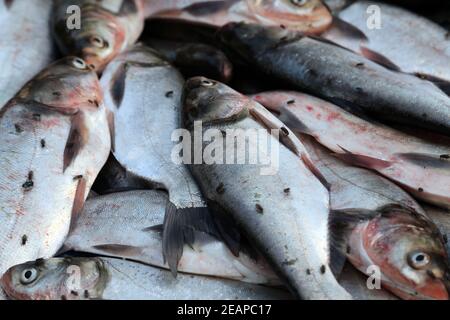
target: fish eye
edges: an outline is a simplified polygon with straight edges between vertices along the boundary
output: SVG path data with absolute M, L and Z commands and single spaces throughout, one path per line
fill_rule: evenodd
M 75 68 L 80 69 L 82 70 L 87 68 L 87 66 L 85 62 L 80 58 L 75 58 L 72 63 Z
M 291 3 L 297 6 L 303 6 L 308 3 L 309 0 L 290 0 Z
M 409 255 L 408 261 L 411 267 L 412 267 L 415 269 L 421 269 L 427 266 L 430 262 L 430 257 L 427 253 L 421 252 L 416 252 Z
M 29 268 L 24 270 L 23 270 L 20 278 L 20 282 L 25 285 L 31 284 L 33 282 L 37 279 L 38 275 L 38 271 L 34 268 Z
M 92 44 L 96 47 L 101 48 L 105 47 L 106 43 L 102 38 L 97 36 L 93 36 L 90 40 L 91 44 Z
M 215 82 L 208 80 L 202 80 L 202 82 L 201 82 L 203 86 L 208 87 L 210 87 L 214 85 L 215 83 Z

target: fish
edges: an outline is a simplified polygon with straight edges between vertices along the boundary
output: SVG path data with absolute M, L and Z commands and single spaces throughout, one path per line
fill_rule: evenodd
M 171 138 L 181 126 L 181 96 L 185 78 L 155 51 L 143 45 L 138 44 L 112 61 L 104 71 L 101 81 L 107 107 L 113 115 L 110 127 L 114 127 L 113 150 L 114 156 L 123 168 L 134 176 L 145 180 L 155 188 L 165 190 L 169 193 L 169 202 L 166 207 L 163 235 L 163 249 L 164 259 L 168 262 L 172 272 L 176 275 L 178 262 L 181 257 L 186 237 L 183 231 L 185 226 L 195 222 L 204 226 L 204 231 L 210 231 L 214 223 L 204 198 L 190 171 L 185 165 L 174 160 L 175 149 L 178 142 Z
M 386 60 L 403 72 L 416 75 L 434 82 L 446 91 L 450 93 L 450 71 L 447 66 L 450 59 L 450 40 L 447 30 L 424 17 L 399 7 L 393 5 L 370 1 L 358 1 L 339 13 L 338 18 L 352 25 L 360 30 L 364 36 L 363 38 L 349 37 L 331 28 L 320 36 L 361 54 L 368 58 L 382 63 Z M 380 14 L 380 26 L 373 26 L 375 17 L 376 12 Z M 368 12 L 368 8 L 377 8 L 378 11 Z
M 149 266 L 125 260 L 101 257 L 64 257 L 25 263 L 11 268 L 0 280 L 0 284 L 11 299 L 18 300 L 213 300 L 217 299 L 226 300 L 284 300 L 292 298 L 288 292 L 281 290 L 254 285 L 236 281 L 181 274 L 175 279 L 171 276 L 171 272 Z
M 185 77 L 190 77 L 202 75 L 223 82 L 228 82 L 232 79 L 233 65 L 226 55 L 220 50 L 210 45 L 199 43 L 181 42 L 167 41 L 156 39 L 141 39 L 142 42 L 161 53 L 165 59 L 175 66 Z
M 228 146 L 218 157 L 233 154 L 250 154 L 238 162 L 230 160 L 224 163 L 220 161 L 195 161 L 189 166 L 212 210 L 224 216 L 230 216 L 249 240 L 264 256 L 297 298 L 310 299 L 351 299 L 350 295 L 339 285 L 330 268 L 328 235 L 329 195 L 323 183 L 315 173 L 304 147 L 286 127 L 260 105 L 222 83 L 202 77 L 188 79 L 185 85 L 183 96 L 183 117 L 184 125 L 191 134 L 194 144 L 200 138 L 203 144 L 194 148 L 211 148 L 207 140 L 197 136 L 214 129 L 217 131 L 214 139 L 224 136 L 232 139 Z M 245 132 L 256 132 L 262 135 L 256 141 Z M 273 152 L 279 158 L 278 162 L 274 157 L 268 166 L 266 159 Z M 282 131 L 278 139 L 272 135 L 272 129 Z M 203 131 L 195 128 L 201 122 Z M 253 157 L 254 162 L 246 161 L 247 157 Z M 259 148 L 259 141 L 267 145 Z M 275 162 L 282 164 L 278 169 Z M 249 141 L 243 144 L 239 141 Z M 216 144 L 221 145 L 220 139 Z
M 91 71 L 82 59 L 75 57 L 68 57 L 51 64 L 21 89 L 17 95 L 0 111 L 0 201 L 0 271 L 1 275 L 11 266 L 40 258 L 47 258 L 53 256 L 63 244 L 71 223 L 79 214 L 92 184 L 107 158 L 110 150 L 110 134 L 99 81 L 95 72 Z
M 393 122 L 426 129 L 450 135 L 450 97 L 430 82 L 411 75 L 393 71 L 344 48 L 315 37 L 309 37 L 277 27 L 268 27 L 239 23 L 232 23 L 222 28 L 217 35 L 221 42 L 227 45 L 253 66 L 271 76 L 281 80 L 301 91 L 305 91 L 330 101 L 358 115 L 364 115 L 387 122 Z
M 230 22 L 247 22 L 270 26 L 277 25 L 282 25 L 287 28 L 309 34 L 317 34 L 326 30 L 331 24 L 333 19 L 331 14 L 327 7 L 319 0 L 239 0 L 217 1 L 182 1 L 147 1 L 147 6 L 146 15 L 152 18 L 174 18 L 189 21 L 200 22 L 220 27 Z M 164 2 L 164 6 L 160 4 Z
M 54 38 L 62 54 L 79 56 L 93 69 L 100 73 L 109 62 L 136 42 L 144 28 L 144 14 L 142 0 L 103 0 L 99 1 L 93 0 L 55 0 L 53 8 L 53 13 L 51 22 Z M 72 6 L 78 6 L 78 12 Z M 75 24 L 78 18 L 79 26 Z
M 123 258 L 151 265 L 158 268 L 169 269 L 162 256 L 162 228 L 167 200 L 167 192 L 155 190 L 140 190 L 115 193 L 97 197 L 87 201 L 83 211 L 66 240 L 63 248 L 59 253 L 75 251 L 97 255 Z M 237 258 L 223 242 L 211 235 L 198 231 L 193 243 L 185 246 L 178 267 L 178 272 L 217 277 L 257 284 L 276 286 L 281 286 L 280 280 L 260 255 L 254 253 L 254 249 L 242 250 Z
M 415 197 L 426 202 L 446 208 L 450 208 L 450 163 L 448 157 L 450 150 L 450 143 L 438 142 L 438 139 L 431 140 L 417 137 L 372 121 L 360 118 L 331 103 L 309 95 L 294 91 L 288 92 L 279 91 L 256 94 L 254 99 L 269 109 L 281 114 L 280 118 L 293 132 L 304 133 L 315 138 L 319 143 L 334 152 L 336 156 L 350 164 L 374 170 L 399 185 Z
M 408 194 L 393 183 L 371 171 L 346 164 L 333 156 L 331 152 L 318 144 L 313 138 L 305 136 L 301 139 L 316 166 L 330 186 L 330 206 L 332 211 L 330 222 L 332 249 L 331 259 L 342 261 L 341 268 L 347 258 L 357 269 L 368 276 L 372 276 L 374 265 L 379 269 L 381 286 L 402 298 L 409 299 L 448 299 L 450 286 L 450 267 L 444 239 L 437 226 L 426 214 L 423 208 Z M 428 260 L 419 265 L 420 257 Z M 334 274 L 340 274 L 339 269 Z
M 0 74 L 0 109 L 30 80 L 39 72 L 50 64 L 54 59 L 56 55 L 53 45 L 51 30 L 49 25 L 51 10 L 51 2 L 44 0 L 39 0 L 31 2 L 24 0 L 15 0 L 9 4 L 4 1 L 0 1 L 0 61 L 2 61 L 2 71 Z M 28 12 L 33 12 L 32 16 Z

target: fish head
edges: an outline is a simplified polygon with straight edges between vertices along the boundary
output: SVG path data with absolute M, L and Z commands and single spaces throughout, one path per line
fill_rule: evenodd
M 250 24 L 241 22 L 237 23 L 233 22 L 227 24 L 218 30 L 216 36 L 222 44 L 230 48 L 242 58 L 248 62 L 252 59 L 256 58 L 267 50 L 279 44 L 280 42 L 287 41 L 292 38 L 298 37 L 299 33 L 290 31 L 283 27 L 275 26 L 271 27 L 254 24 Z
M 24 86 L 22 90 L 16 95 L 15 99 L 29 102 L 34 101 L 51 107 L 65 109 L 73 109 L 75 112 L 80 106 L 97 107 L 102 103 L 103 98 L 97 74 L 92 70 L 88 66 L 83 59 L 76 57 L 66 57 L 52 64 L 38 74 L 37 76 Z
M 405 210 L 395 207 L 386 208 L 381 215 L 371 220 L 360 231 L 363 238 L 362 242 L 367 256 L 374 266 L 378 266 L 381 273 L 381 281 L 383 286 L 398 296 L 403 299 L 449 299 L 450 281 L 450 270 L 449 261 L 443 237 L 433 222 L 421 214 L 417 214 L 414 210 Z
M 121 52 L 126 45 L 126 28 L 120 21 L 117 16 L 99 6 L 90 4 L 89 6 L 82 6 L 80 28 L 68 28 L 68 23 L 66 13 L 59 14 L 60 19 L 56 20 L 54 27 L 55 38 L 58 45 L 62 52 L 67 55 L 75 55 L 80 57 L 85 60 L 90 67 L 98 72 L 102 72 L 106 65 L 117 55 Z
M 104 270 L 100 259 L 76 258 L 54 258 L 46 260 L 41 259 L 33 262 L 29 262 L 10 268 L 3 276 L 0 281 L 1 286 L 9 298 L 20 300 L 64 300 L 69 299 L 74 300 L 98 297 L 105 283 Z
M 185 84 L 182 97 L 183 109 L 183 117 L 185 125 L 188 129 L 195 121 L 200 121 L 204 124 L 210 124 L 236 120 L 248 114 L 248 105 L 252 100 L 239 93 L 222 83 L 203 77 L 195 77 L 188 80 Z
M 312 33 L 317 33 L 325 31 L 331 24 L 333 19 L 331 12 L 320 0 L 249 0 L 247 1 L 250 11 L 254 13 L 257 18 L 268 25 L 282 25 L 291 30 Z

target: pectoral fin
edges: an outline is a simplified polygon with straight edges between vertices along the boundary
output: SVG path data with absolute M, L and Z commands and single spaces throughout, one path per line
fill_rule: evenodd
M 85 124 L 85 119 L 83 113 L 79 112 L 71 118 L 71 127 L 67 142 L 64 151 L 63 169 L 64 173 L 68 167 L 74 162 L 76 158 L 87 142 L 88 138 L 88 129 Z

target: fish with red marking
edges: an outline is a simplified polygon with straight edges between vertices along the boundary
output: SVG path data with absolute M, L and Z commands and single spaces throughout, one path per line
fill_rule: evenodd
M 52 21 L 54 36 L 55 40 L 63 54 L 70 55 L 75 55 L 84 59 L 89 66 L 99 72 L 116 56 L 135 43 L 142 31 L 144 26 L 144 19 L 143 8 L 141 0 L 103 0 L 99 1 L 93 0 L 57 0 L 54 4 Z M 80 9 L 79 15 L 80 25 L 69 28 L 69 23 L 73 23 L 71 16 L 67 14 L 69 8 L 75 5 L 77 5 Z
M 253 98 L 268 108 L 281 113 L 281 119 L 294 131 L 304 133 L 314 137 L 317 141 L 329 149 L 335 152 L 337 156 L 354 165 L 375 170 L 395 182 L 419 199 L 446 208 L 450 208 L 450 145 L 443 139 L 430 141 L 358 117 L 329 102 L 298 92 L 289 92 L 277 91 L 258 94 Z
M 331 14 L 327 7 L 319 0 L 244 0 L 212 1 L 199 0 L 195 1 L 178 0 L 172 1 L 158 0 L 160 1 L 147 0 L 145 3 L 146 16 L 154 17 L 175 18 L 195 22 L 201 22 L 220 27 L 230 22 L 246 22 L 272 26 L 275 25 L 282 25 L 289 29 L 299 31 L 310 34 L 316 34 L 325 31 L 331 24 L 333 19 Z
M 68 57 L 54 63 L 40 73 L 21 90 L 0 112 L 0 202 L 0 274 L 16 264 L 54 255 L 63 243 L 69 229 L 71 221 L 79 214 L 93 182 L 108 156 L 110 148 L 110 135 L 98 77 L 81 58 Z

